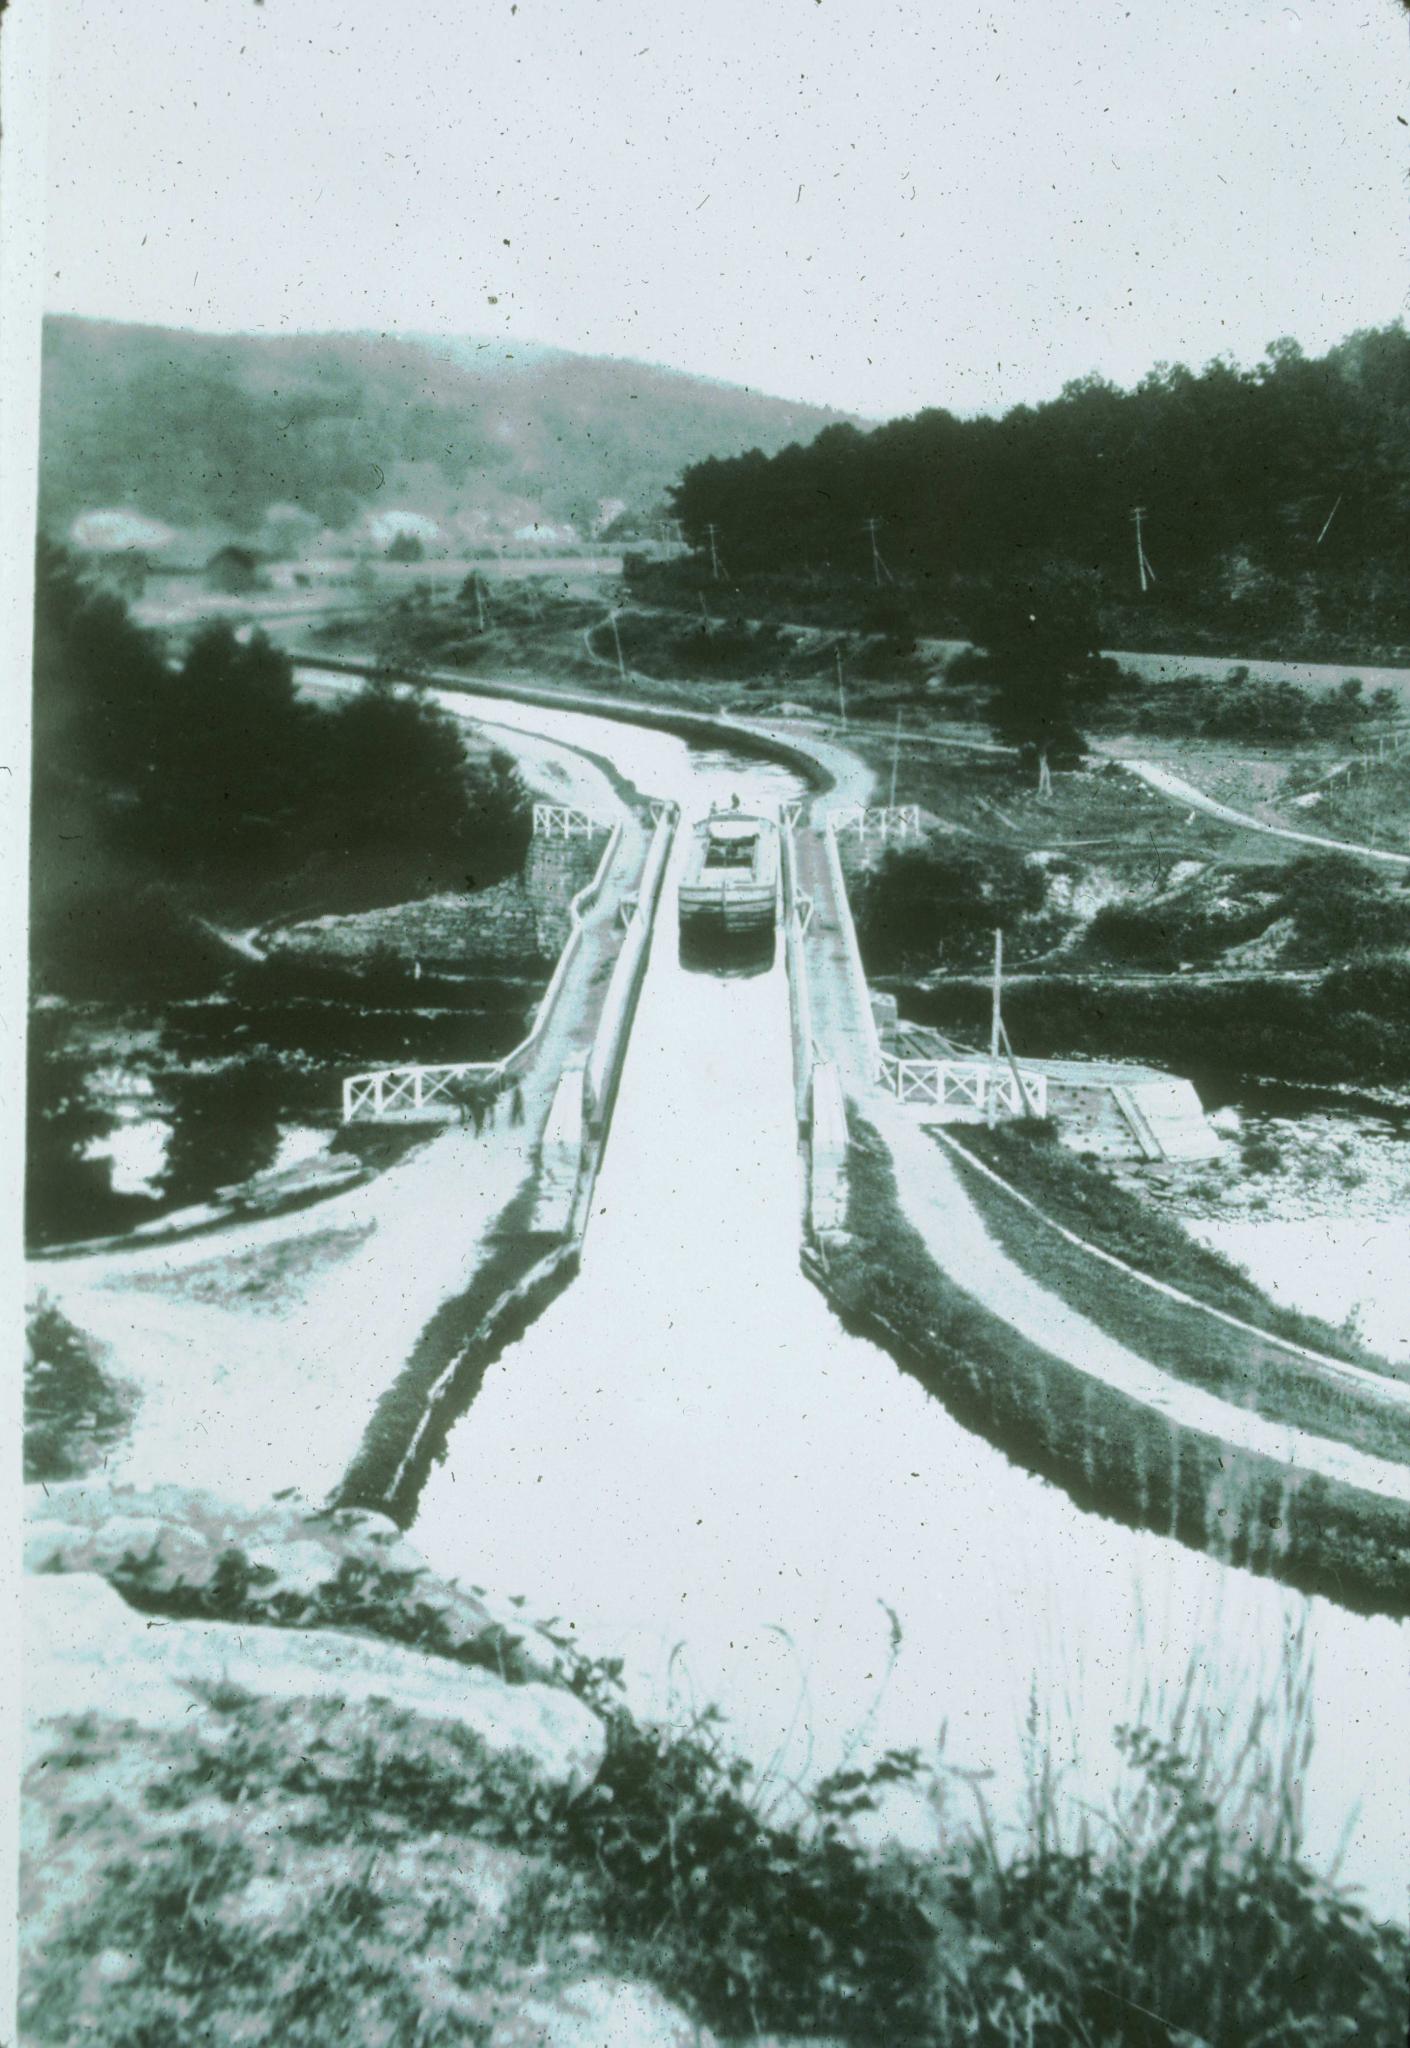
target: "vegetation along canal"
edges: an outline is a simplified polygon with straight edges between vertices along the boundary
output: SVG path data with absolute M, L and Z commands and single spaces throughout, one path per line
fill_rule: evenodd
M 679 962 L 672 893 L 686 846 L 682 835 L 668 881 L 578 1280 L 493 1368 L 426 1487 L 412 1538 L 441 1571 L 523 1591 L 530 1611 L 569 1617 L 590 1653 L 624 1656 L 634 1697 L 655 1711 L 718 1702 L 744 1750 L 782 1786 L 891 1747 L 931 1749 L 942 1736 L 958 1813 L 971 1814 L 972 1780 L 1001 1820 L 1021 1811 L 1025 1723 L 1046 1731 L 1072 1819 L 1120 1779 L 1117 1726 L 1169 1722 L 1189 1688 L 1185 1724 L 1219 1728 L 1237 1801 L 1241 1730 L 1260 1699 L 1272 1702 L 1264 1737 L 1289 1744 L 1311 1860 L 1328 1870 L 1344 1846 L 1343 1874 L 1384 1914 L 1404 1911 L 1398 1871 L 1410 1816 L 1395 1724 L 1404 1675 L 1405 1628 L 1293 1593 L 1170 1541 L 1087 1514 L 963 1429 L 880 1349 L 847 1334 L 799 1267 L 799 1203 L 785 970 L 732 979 L 688 971 Z M 775 803 L 793 789 L 783 770 L 691 751 L 683 741 L 613 722 L 495 703 L 485 715 L 607 754 L 642 788 L 679 800 L 686 821 L 736 792 L 746 808 Z M 1305 1763 L 1295 1754 L 1305 1685 L 1316 1739 Z M 934 1834 L 928 1809 L 907 1824 Z

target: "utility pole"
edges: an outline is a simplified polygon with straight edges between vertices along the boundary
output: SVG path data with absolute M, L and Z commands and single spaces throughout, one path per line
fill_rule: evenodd
M 712 637 L 713 631 L 713 624 L 708 611 L 702 591 L 699 595 L 700 606 L 705 631 L 707 638 Z
M 617 620 L 617 612 L 615 608 L 608 613 L 613 632 L 620 681 L 625 686 L 628 679 Z
M 839 644 L 835 651 L 837 682 L 840 718 L 842 728 L 845 732 L 847 725 L 847 712 L 841 648 Z
M 1001 991 L 1003 950 L 1002 929 L 995 928 L 991 1005 L 990 1066 L 985 1119 L 992 1130 L 997 1119 L 997 1087 L 1002 1028 L 1001 1007 Z
M 874 583 L 876 587 L 880 587 L 884 575 L 888 580 L 895 581 L 880 554 L 877 536 L 881 520 L 873 514 L 864 524 L 870 540 Z
M 709 544 L 711 564 L 712 580 L 719 582 L 721 575 L 721 571 L 717 547 L 717 526 L 714 522 L 707 524 L 706 531 Z
M 1131 515 L 1135 530 L 1137 562 L 1140 587 L 1143 595 L 1156 580 L 1154 572 L 1149 563 L 1143 544 L 1143 521 L 1146 509 L 1140 505 L 1133 507 Z
M 902 709 L 898 705 L 896 719 L 890 782 L 890 808 L 894 810 L 896 805 L 897 783 L 902 716 Z
M 487 622 L 482 579 L 477 570 L 473 576 L 479 629 L 482 633 L 486 629 Z

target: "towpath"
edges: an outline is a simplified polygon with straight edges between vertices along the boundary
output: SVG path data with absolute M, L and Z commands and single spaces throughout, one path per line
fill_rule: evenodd
M 526 1183 L 560 1072 L 588 1050 L 617 941 L 618 904 L 633 889 L 644 861 L 649 831 L 596 770 L 596 814 L 621 819 L 623 829 L 601 897 L 583 919 L 583 936 L 522 1082 L 523 1120 L 512 1124 L 505 1104 L 481 1134 L 449 1124 L 399 1164 L 353 1190 L 292 1214 L 240 1224 L 171 1243 L 35 1262 L 29 1280 L 107 1350 L 110 1370 L 140 1387 L 142 1397 L 130 1436 L 109 1467 L 108 1476 L 137 1484 L 158 1484 L 178 1470 L 185 1481 L 239 1500 L 259 1500 L 288 1485 L 312 1496 L 332 1486 L 347 1468 L 373 1410 L 436 1311 L 469 1287 L 506 1210 Z M 584 768 L 573 769 L 578 796 L 588 793 Z
M 1178 1424 L 1239 1449 L 1273 1459 L 1294 1471 L 1319 1474 L 1387 1500 L 1410 1504 L 1410 1467 L 1272 1420 L 1199 1389 L 1130 1350 L 1021 1269 L 991 1235 L 941 1147 L 898 1109 L 883 1107 L 873 1117 L 891 1152 L 901 1204 L 945 1278 L 1043 1350 Z
M 805 947 L 815 1044 L 820 1055 L 834 1061 L 855 1104 L 881 1135 L 891 1155 L 900 1203 L 940 1271 L 960 1290 L 1044 1351 L 1173 1421 L 1224 1443 L 1274 1459 L 1292 1470 L 1319 1474 L 1382 1498 L 1410 1503 L 1410 1468 L 1279 1423 L 1199 1389 L 1132 1351 L 1023 1271 L 994 1238 L 952 1164 L 915 1116 L 878 1087 L 868 997 L 857 966 L 848 905 L 840 898 L 823 831 L 803 830 L 797 836 L 798 887 L 814 901 Z

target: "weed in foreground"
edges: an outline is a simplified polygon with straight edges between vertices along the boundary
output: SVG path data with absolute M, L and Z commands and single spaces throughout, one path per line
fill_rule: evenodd
M 1399 2042 L 1406 2020 L 1405 1935 L 1381 1927 L 1301 1859 L 1297 1791 L 1309 1744 L 1307 1658 L 1295 1643 L 1277 1689 L 1254 1701 L 1231 1739 L 1227 1715 L 1190 1680 L 1170 1709 L 1118 1731 L 1127 1779 L 1099 1815 L 1066 1802 L 1031 1713 L 1028 1820 L 1016 1844 L 1002 1838 L 978 1797 L 973 1819 L 954 1823 L 939 1799 L 934 1853 L 866 1852 L 855 1843 L 855 1823 L 929 1768 L 907 1751 L 838 1772 L 815 1788 L 786 1825 L 768 1817 L 769 1787 L 732 1753 L 713 1709 L 673 1734 L 612 1709 L 606 1763 L 595 1784 L 577 1795 L 551 1791 L 460 1729 L 372 1706 L 220 1700 L 189 1735 L 156 1737 L 77 1723 L 57 1772 L 98 1770 L 144 1745 L 145 1790 L 134 1814 L 92 1805 L 60 1837 L 63 1856 L 98 1831 L 86 1899 L 67 1913 L 25 1979 L 26 2038 L 38 2047 L 84 2039 L 93 2048 L 157 2048 L 204 2039 L 328 2048 L 351 2041 L 477 2042 L 524 1976 L 592 1968 L 651 1980 L 726 2038 L 781 2031 L 916 2048 L 1205 2043 L 1211 2048 Z M 496 1856 L 509 1875 L 493 1913 L 468 1875 Z M 617 1691 L 606 1669 L 583 1684 L 605 1702 Z

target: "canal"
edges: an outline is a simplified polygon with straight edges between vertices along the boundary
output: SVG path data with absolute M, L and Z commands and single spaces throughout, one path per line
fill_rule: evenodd
M 1232 1759 L 1256 1701 L 1272 1700 L 1259 1754 L 1292 1738 L 1304 1686 L 1315 1743 L 1294 1771 L 1310 1860 L 1358 1884 L 1378 1912 L 1404 1917 L 1410 1813 L 1401 1749 L 1406 1683 L 1406 1629 L 1289 1592 L 1158 1537 L 1090 1516 L 960 1427 L 877 1347 L 847 1334 L 799 1267 L 801 1190 L 792 1111 L 787 990 L 782 963 L 753 978 L 723 979 L 681 967 L 673 902 L 684 837 L 667 884 L 578 1280 L 491 1370 L 426 1488 L 412 1538 L 439 1571 L 525 1596 L 527 1613 L 563 1616 L 590 1654 L 623 1656 L 633 1703 L 663 1717 L 717 1702 L 743 1752 L 782 1789 L 897 1746 L 943 1755 L 958 1820 L 971 1818 L 976 1780 L 1001 1827 L 1022 1815 L 1030 1726 L 1049 1753 L 1075 1830 L 1084 1802 L 1101 1806 L 1123 1779 L 1113 1732 L 1125 1721 L 1168 1726 L 1185 1694 L 1184 1728 L 1214 1731 L 1216 1752 Z M 583 716 L 448 696 L 447 706 L 592 749 L 645 789 L 680 801 L 687 820 L 737 792 L 745 806 L 776 802 L 795 787 L 782 769 L 695 750 L 669 736 Z M 933 1840 L 934 1813 L 913 1807 L 892 1817 L 906 1840 Z

